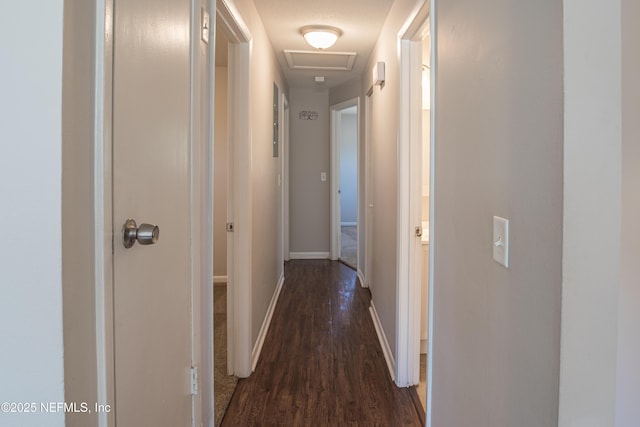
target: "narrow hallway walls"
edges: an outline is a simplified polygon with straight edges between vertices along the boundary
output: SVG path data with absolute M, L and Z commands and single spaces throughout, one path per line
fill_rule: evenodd
M 252 0 L 234 0 L 235 5 L 242 16 L 251 34 L 250 94 L 251 108 L 245 113 L 249 115 L 251 126 L 251 228 L 252 232 L 251 251 L 251 331 L 254 354 L 257 349 L 255 345 L 277 285 L 283 271 L 283 260 L 278 251 L 278 241 L 282 236 L 278 211 L 280 204 L 281 188 L 278 184 L 278 176 L 280 172 L 280 159 L 272 156 L 272 119 L 273 83 L 277 85 L 283 93 L 287 93 L 288 89 L 262 22 Z

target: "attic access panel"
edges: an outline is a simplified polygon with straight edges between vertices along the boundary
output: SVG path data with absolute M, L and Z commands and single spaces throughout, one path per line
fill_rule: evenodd
M 347 71 L 351 71 L 357 54 L 354 52 L 336 52 L 314 51 L 284 50 L 284 54 L 288 64 L 291 69 L 324 70 Z

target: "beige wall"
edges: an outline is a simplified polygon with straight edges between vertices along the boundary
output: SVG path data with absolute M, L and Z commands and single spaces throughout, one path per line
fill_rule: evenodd
M 435 251 L 434 280 L 434 333 L 432 422 L 434 426 L 553 426 L 557 425 L 562 271 L 563 166 L 562 3 L 548 0 L 533 3 L 510 0 L 451 0 L 437 2 L 435 31 L 437 50 L 435 120 L 435 218 L 431 249 Z M 506 269 L 492 260 L 492 217 L 497 214 L 510 220 L 510 269 Z
M 364 72 L 361 89 L 362 93 L 366 93 L 372 85 L 371 77 L 373 64 L 379 61 L 385 62 L 386 80 L 384 86 L 374 86 L 371 98 L 371 116 L 370 141 L 372 153 L 372 164 L 368 166 L 373 169 L 372 195 L 373 209 L 368 210 L 372 213 L 372 256 L 371 277 L 366 278 L 370 286 L 373 300 L 385 334 L 395 358 L 397 354 L 396 341 L 397 298 L 396 293 L 397 271 L 396 261 L 397 243 L 397 198 L 398 188 L 397 151 L 399 96 L 399 77 L 398 33 L 413 7 L 414 2 L 410 0 L 396 0 L 392 6 Z
M 214 276 L 227 276 L 227 234 L 226 230 L 227 214 L 227 188 L 228 182 L 227 175 L 228 171 L 227 166 L 228 159 L 227 152 L 228 139 L 227 128 L 227 67 L 215 67 L 215 96 L 214 115 L 215 119 L 214 130 L 214 263 L 213 272 Z
M 97 401 L 95 296 L 94 277 L 94 209 L 93 192 L 94 181 L 93 172 L 94 148 L 92 142 L 94 138 L 93 116 L 94 110 L 94 34 L 95 4 L 80 0 L 65 0 L 64 33 L 62 134 L 62 237 L 62 260 L 64 332 L 65 400 L 70 402 Z M 67 426 L 88 426 L 97 423 L 96 414 L 68 413 Z
M 640 193 L 637 188 L 640 181 L 640 122 L 637 117 L 640 110 L 640 84 L 637 79 L 640 74 L 640 30 L 637 23 L 640 18 L 640 6 L 636 0 L 622 0 L 622 7 L 622 213 L 621 280 L 619 300 L 618 334 L 616 427 L 633 427 L 640 419 L 640 407 L 637 400 L 640 395 L 640 335 L 638 331 L 640 320 L 640 239 Z
M 290 111 L 290 253 L 329 252 L 330 199 L 330 188 L 329 91 L 324 88 L 291 88 L 289 101 Z M 302 111 L 314 111 L 318 113 L 317 120 L 301 120 L 298 115 Z M 321 172 L 326 172 L 327 178 L 326 182 L 321 182 Z
M 252 204 L 253 208 L 252 243 L 252 342 L 256 341 L 279 278 L 283 270 L 283 259 L 277 248 L 282 235 L 279 213 L 281 189 L 278 185 L 278 175 L 281 171 L 279 158 L 272 157 L 273 82 L 286 93 L 288 89 L 262 22 L 252 0 L 236 0 L 235 2 L 252 35 L 251 83 L 250 88 L 251 108 L 249 112 L 252 125 L 252 142 L 251 146 L 252 170 Z

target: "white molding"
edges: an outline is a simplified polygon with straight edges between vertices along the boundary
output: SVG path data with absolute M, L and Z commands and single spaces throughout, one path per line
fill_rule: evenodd
M 224 275 L 225 276 L 214 276 L 213 279 L 213 283 L 215 284 L 219 284 L 223 283 L 226 284 L 228 280 L 228 276 Z
M 284 273 L 282 273 L 277 283 L 275 290 L 268 308 L 255 344 L 252 353 L 252 371 L 255 371 L 256 366 L 260 356 L 261 352 L 277 303 L 282 288 L 284 283 Z
M 372 301 L 369 309 L 374 325 L 381 347 L 384 356 L 392 379 L 394 382 L 396 379 L 396 363 L 392 352 L 382 326 L 373 301 Z
M 373 168 L 371 142 L 371 121 L 372 93 L 372 89 L 367 95 L 365 99 L 364 140 L 364 181 L 363 185 L 364 189 L 364 213 L 363 211 L 365 229 L 364 234 L 364 276 L 366 279 L 366 286 L 369 287 L 371 282 L 373 258 L 372 255 L 372 240 L 373 230 L 372 226 L 373 218 L 373 207 L 372 198 L 373 194 L 372 187 Z
M 330 259 L 330 253 L 328 252 L 290 252 L 289 257 L 291 260 L 300 259 L 304 260 L 305 259 Z
M 251 306 L 246 302 L 251 300 L 252 204 L 251 159 L 251 134 L 252 130 L 250 113 L 251 81 L 250 69 L 252 52 L 251 34 L 233 0 L 217 0 L 216 11 L 221 23 L 220 28 L 226 35 L 229 41 L 228 117 L 229 123 L 229 144 L 233 144 L 233 157 L 230 161 L 229 186 L 233 189 L 229 193 L 228 220 L 234 222 L 235 232 L 228 239 L 227 251 L 228 261 L 227 273 L 229 282 L 228 301 L 228 368 L 239 377 L 244 378 L 251 374 L 252 341 L 251 326 Z
M 343 226 L 357 226 L 357 222 L 341 222 L 340 225 Z
M 195 345 L 196 349 L 200 345 L 200 359 L 198 363 L 199 367 L 200 392 L 199 402 L 201 415 L 200 422 L 204 425 L 210 425 L 215 417 L 215 410 L 213 401 L 214 391 L 214 365 L 213 361 L 214 349 L 214 321 L 213 290 L 211 286 L 211 278 L 213 274 L 213 220 L 214 200 L 213 183 L 214 159 L 213 155 L 214 147 L 214 121 L 213 116 L 215 101 L 215 43 L 207 44 L 208 61 L 206 65 L 206 74 L 208 81 L 206 91 L 200 90 L 201 95 L 206 102 L 209 113 L 204 123 L 200 123 L 201 129 L 206 128 L 206 139 L 201 142 L 203 149 L 201 154 L 204 158 L 201 180 L 201 195 L 200 216 L 203 228 L 201 230 L 203 236 L 200 242 L 201 248 L 201 291 L 199 304 L 201 308 L 199 321 L 201 325 L 200 342 Z M 215 14 L 215 4 L 202 5 L 211 16 Z M 199 42 L 193 45 L 193 54 L 199 53 Z M 194 29 L 192 36 L 198 41 L 199 31 Z M 196 4 L 192 1 L 192 8 L 197 10 Z
M 361 287 L 366 288 L 368 288 L 368 284 L 365 280 L 365 277 L 362 271 L 363 270 L 357 269 L 357 276 L 360 281 Z
M 112 212 L 112 131 L 113 119 L 112 114 L 113 96 L 113 0 L 98 0 L 96 4 L 95 37 L 95 64 L 94 171 L 95 259 L 95 284 L 96 382 L 98 402 L 115 402 L 115 379 L 113 296 L 113 258 L 111 237 L 113 233 Z M 97 422 L 99 427 L 115 426 L 115 418 L 112 411 L 97 413 Z
M 221 28 L 225 33 L 228 40 L 232 43 L 240 43 L 249 42 L 251 39 L 251 34 L 233 0 L 216 0 L 216 16 L 220 18 L 222 22 Z
M 347 108 L 356 106 L 359 116 L 360 108 L 360 97 L 355 97 L 330 106 L 330 175 L 331 177 L 330 190 L 330 253 L 331 259 L 336 260 L 340 258 L 341 244 L 341 234 L 340 225 L 341 211 L 339 189 L 340 191 L 340 144 L 339 131 L 341 127 L 341 111 Z M 357 131 L 357 138 L 359 141 L 360 134 L 358 120 Z M 357 169 L 360 165 L 356 165 L 356 177 L 358 174 Z
M 283 203 L 283 255 L 284 261 L 289 261 L 290 251 L 290 227 L 289 208 L 290 204 L 289 179 L 289 139 L 290 129 L 289 104 L 286 93 L 282 93 L 283 108 L 282 145 L 282 160 L 283 164 L 282 179 Z
M 330 109 L 330 253 L 331 259 L 336 260 L 340 258 L 341 244 L 341 232 L 339 224 L 340 218 L 340 197 L 339 192 L 340 184 L 340 151 L 339 130 L 341 127 L 341 115 L 335 106 L 331 106 Z
M 422 41 L 428 33 L 429 2 L 421 1 L 408 17 L 398 35 L 398 43 L 400 63 L 400 86 L 398 150 L 398 191 L 397 258 L 397 320 L 396 324 L 397 342 L 397 373 L 396 384 L 403 387 L 419 383 L 421 266 L 421 239 L 413 234 L 414 227 L 421 225 L 422 183 L 422 170 L 421 163 L 422 139 L 421 124 L 422 120 L 421 97 L 421 69 Z

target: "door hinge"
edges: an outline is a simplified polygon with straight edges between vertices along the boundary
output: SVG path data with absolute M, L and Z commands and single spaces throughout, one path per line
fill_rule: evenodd
M 190 372 L 191 391 L 191 395 L 197 395 L 198 393 L 198 368 L 196 367 L 191 367 Z
M 227 223 L 226 224 L 226 231 L 229 232 L 234 232 L 234 224 L 233 222 L 229 222 Z

